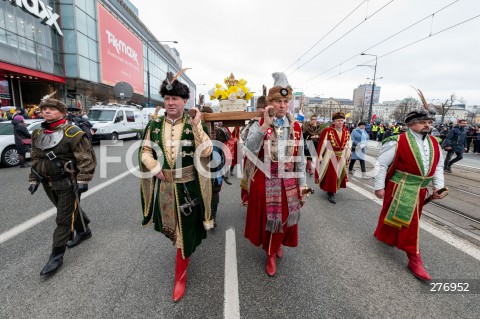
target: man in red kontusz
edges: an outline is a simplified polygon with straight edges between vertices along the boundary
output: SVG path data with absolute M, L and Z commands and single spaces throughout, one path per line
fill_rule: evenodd
M 443 157 L 439 144 L 435 137 L 429 135 L 432 128 L 433 117 L 428 113 L 422 110 L 409 112 L 404 120 L 409 130 L 399 135 L 395 135 L 385 139 L 378 159 L 379 171 L 375 178 L 375 194 L 378 198 L 383 199 L 383 206 L 374 235 L 379 240 L 406 252 L 409 260 L 408 267 L 417 278 L 424 280 L 430 280 L 431 278 L 424 267 L 419 248 L 419 222 L 427 192 L 427 186 L 433 181 L 433 198 L 440 198 L 439 189 L 444 188 Z
M 268 105 L 265 110 L 263 118 L 253 123 L 249 130 L 245 143 L 248 158 L 244 169 L 254 172 L 246 182 L 248 194 L 248 202 L 244 236 L 257 246 L 262 246 L 267 255 L 266 271 L 269 276 L 274 276 L 276 272 L 276 258 L 283 256 L 282 245 L 296 247 L 298 243 L 298 228 L 297 223 L 300 216 L 300 209 L 303 204 L 302 196 L 304 189 L 308 189 L 306 184 L 304 147 L 301 128 L 298 122 L 287 112 L 289 102 L 292 97 L 292 89 L 288 83 L 284 73 L 274 73 L 275 84 L 269 91 L 267 98 Z M 263 168 L 256 158 L 264 163 L 268 162 L 272 165 Z M 274 110 L 274 114 L 270 115 L 270 110 Z
M 351 144 L 350 133 L 344 124 L 346 118 L 344 112 L 337 112 L 332 115 L 332 123 L 331 127 L 325 128 L 322 132 L 320 136 L 317 149 L 318 161 L 315 172 L 315 182 L 323 191 L 327 192 L 327 197 L 329 202 L 336 204 L 336 200 L 335 195 L 340 188 L 346 188 L 346 184 L 348 180 L 347 175 L 347 165 L 350 160 L 351 154 Z

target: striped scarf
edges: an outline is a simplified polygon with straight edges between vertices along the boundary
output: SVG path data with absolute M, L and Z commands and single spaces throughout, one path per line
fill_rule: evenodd
M 287 200 L 288 211 L 287 226 L 289 227 L 298 223 L 301 205 L 298 196 L 298 192 L 297 183 L 295 178 L 282 178 L 278 177 L 278 162 L 271 163 L 271 178 L 265 176 L 266 196 L 266 211 L 267 217 L 266 230 L 273 233 L 283 232 L 282 213 L 282 182 L 285 189 Z M 293 171 L 294 163 L 287 163 L 285 166 L 285 170 L 290 172 Z

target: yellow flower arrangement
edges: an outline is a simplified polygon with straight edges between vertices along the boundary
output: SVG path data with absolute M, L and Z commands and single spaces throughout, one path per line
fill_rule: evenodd
M 232 72 L 231 75 L 223 80 L 226 86 L 226 88 L 221 85 L 217 83 L 214 88 L 213 88 L 208 92 L 210 96 L 210 100 L 234 100 L 239 99 L 250 100 L 254 95 L 246 85 L 247 81 L 243 79 L 235 80 L 234 76 Z

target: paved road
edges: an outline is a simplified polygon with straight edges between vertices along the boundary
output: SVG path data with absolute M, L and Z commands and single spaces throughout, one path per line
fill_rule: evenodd
M 478 202 L 480 199 L 480 193 L 478 185 L 480 185 L 480 154 L 471 154 L 464 154 L 464 159 L 453 166 L 453 173 L 445 173 L 445 184 L 449 189 L 448 196 L 425 207 L 424 211 L 426 217 L 460 236 L 473 242 L 477 245 L 480 245 L 480 211 L 478 208 Z M 378 155 L 380 149 L 381 143 L 377 142 L 371 142 L 367 150 L 370 160 L 367 164 L 367 169 L 371 171 Z M 373 179 L 367 180 L 359 179 L 360 175 L 358 168 L 359 164 L 356 164 L 357 171 L 351 180 L 355 183 L 367 188 L 373 188 Z
M 404 253 L 376 241 L 372 235 L 381 208 L 376 202 L 351 188 L 339 192 L 337 205 L 330 204 L 318 188 L 304 207 L 300 223 L 299 247 L 285 249 L 285 257 L 278 262 L 277 277 L 271 278 L 264 273 L 265 257 L 263 251 L 249 243 L 243 236 L 245 209 L 240 206 L 238 179 L 234 178 L 234 185 L 223 188 L 219 210 L 219 227 L 211 232 L 193 256 L 188 270 L 187 293 L 180 303 L 174 304 L 171 299 L 175 250 L 167 239 L 152 229 L 140 227 L 140 207 L 137 178 L 129 175 L 84 198 L 82 205 L 93 221 L 91 225 L 94 237 L 66 253 L 62 269 L 47 281 L 38 275 L 49 255 L 54 219 L 50 217 L 0 244 L 0 318 L 224 318 L 225 275 L 230 276 L 233 270 L 225 271 L 225 246 L 227 230 L 234 229 L 235 235 L 238 279 L 239 311 L 242 318 L 476 318 L 480 312 L 479 294 L 425 294 L 426 285 L 415 279 L 406 268 L 407 260 Z M 444 240 L 421 228 L 420 235 L 424 259 L 429 272 L 435 280 L 465 280 L 480 279 L 480 249 L 456 238 Z M 52 208 L 42 189 L 31 197 L 26 191 L 26 169 L 0 169 L 2 208 L 0 215 L 0 240 L 8 230 Z M 124 163 L 108 165 L 107 178 L 99 178 L 100 170 L 91 187 L 102 184 L 127 170 Z M 110 147 L 108 155 L 122 155 L 133 141 L 128 141 L 125 147 Z M 365 187 L 368 194 L 372 191 Z

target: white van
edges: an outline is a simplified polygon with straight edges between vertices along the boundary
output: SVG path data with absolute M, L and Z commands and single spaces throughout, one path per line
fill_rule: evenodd
M 92 129 L 94 133 L 92 137 L 93 141 L 106 140 L 111 140 L 115 141 L 119 139 L 132 138 L 140 139 L 144 127 L 142 119 L 142 115 L 139 109 L 133 106 L 114 104 L 110 104 L 106 105 L 97 105 L 91 108 L 88 114 L 88 119 L 94 127 Z
M 148 123 L 150 122 L 151 118 L 151 117 L 154 113 L 156 109 L 157 108 L 143 108 L 141 112 L 142 114 L 143 127 L 145 128 Z M 158 113 L 158 116 L 163 116 L 165 113 L 165 109 L 163 108 L 161 108 Z

